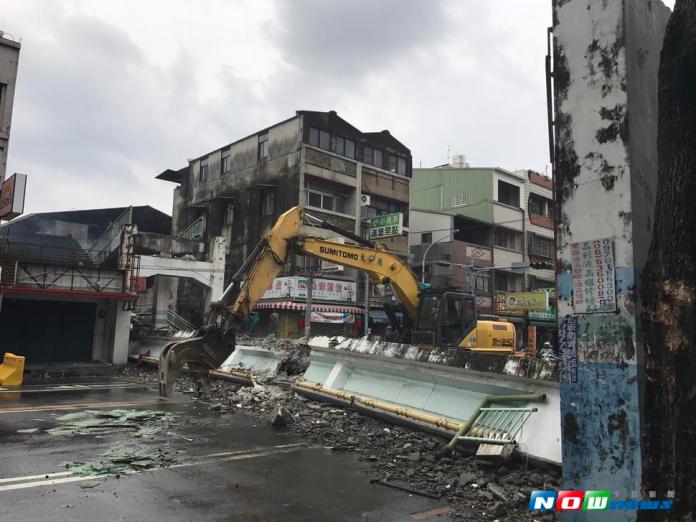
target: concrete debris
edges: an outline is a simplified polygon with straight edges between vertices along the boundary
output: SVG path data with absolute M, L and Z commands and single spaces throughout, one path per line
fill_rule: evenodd
M 276 426 L 286 426 L 293 421 L 292 416 L 284 406 L 280 405 L 276 405 L 273 410 L 270 417 L 270 421 L 271 425 Z
M 80 484 L 80 488 L 83 489 L 92 489 L 101 484 L 101 481 L 97 481 L 95 482 L 91 482 Z
M 167 467 L 174 461 L 162 449 L 152 450 L 137 448 L 125 448 L 123 449 L 113 449 L 101 454 L 99 458 L 90 461 L 65 463 L 66 468 L 75 475 L 86 476 L 115 476 L 150 469 Z
M 59 416 L 55 419 L 58 425 L 45 431 L 52 435 L 102 435 L 124 430 L 132 430 L 134 436 L 138 437 L 151 436 L 167 428 L 178 417 L 170 412 L 155 410 L 112 409 L 114 410 L 101 410 L 97 411 L 89 410 Z
M 413 489 L 439 498 L 450 506 L 450 518 L 454 520 L 474 521 L 498 519 L 508 521 L 535 520 L 556 520 L 555 511 L 542 515 L 527 510 L 527 504 L 520 501 L 520 495 L 527 499 L 540 476 L 543 482 L 548 478 L 547 487 L 559 487 L 559 475 L 555 468 L 535 469 L 513 459 L 504 463 L 478 459 L 473 456 L 474 448 L 458 448 L 447 458 L 438 459 L 438 452 L 447 441 L 438 437 L 403 427 L 389 424 L 348 409 L 339 408 L 333 404 L 318 403 L 300 396 L 293 391 L 287 378 L 278 377 L 265 382 L 263 389 L 244 387 L 228 381 L 213 380 L 210 387 L 209 400 L 255 418 L 271 421 L 279 414 L 287 421 L 284 430 L 309 442 L 342 452 L 352 452 L 370 468 L 372 475 Z M 193 387 L 194 378 L 184 374 L 176 385 L 180 391 Z M 156 382 L 156 372 L 150 370 L 150 382 Z

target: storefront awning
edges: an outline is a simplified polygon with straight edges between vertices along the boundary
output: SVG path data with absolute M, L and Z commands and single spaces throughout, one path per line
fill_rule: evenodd
M 355 306 L 312 303 L 312 312 L 354 313 L 362 313 L 363 309 Z M 276 301 L 274 302 L 261 302 L 257 304 L 256 309 L 271 309 L 304 311 L 306 307 L 305 303 L 286 301 Z

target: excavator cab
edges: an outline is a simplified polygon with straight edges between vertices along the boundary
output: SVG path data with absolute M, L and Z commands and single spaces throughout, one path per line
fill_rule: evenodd
M 421 290 L 415 328 L 412 335 L 414 344 L 438 347 L 456 347 L 461 346 L 464 340 L 477 326 L 475 297 L 471 294 L 448 290 L 443 291 L 431 290 Z

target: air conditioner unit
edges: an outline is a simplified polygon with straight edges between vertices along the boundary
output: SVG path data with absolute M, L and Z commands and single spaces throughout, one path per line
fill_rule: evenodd
M 361 200 L 361 206 L 366 206 L 370 205 L 370 200 L 371 202 L 370 195 L 368 195 L 363 194 L 360 196 Z

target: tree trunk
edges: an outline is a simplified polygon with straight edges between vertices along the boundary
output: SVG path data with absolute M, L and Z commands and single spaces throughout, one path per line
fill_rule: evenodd
M 650 491 L 658 491 L 658 498 L 665 499 L 668 491 L 674 491 L 674 509 L 670 512 L 653 513 L 641 512 L 642 516 L 662 516 L 670 520 L 685 520 L 696 516 L 696 0 L 678 0 L 667 26 L 661 57 L 658 81 L 658 179 L 653 236 L 648 263 L 641 277 L 642 327 L 645 344 L 645 372 L 646 382 L 643 407 L 644 417 L 643 498 L 647 498 Z

